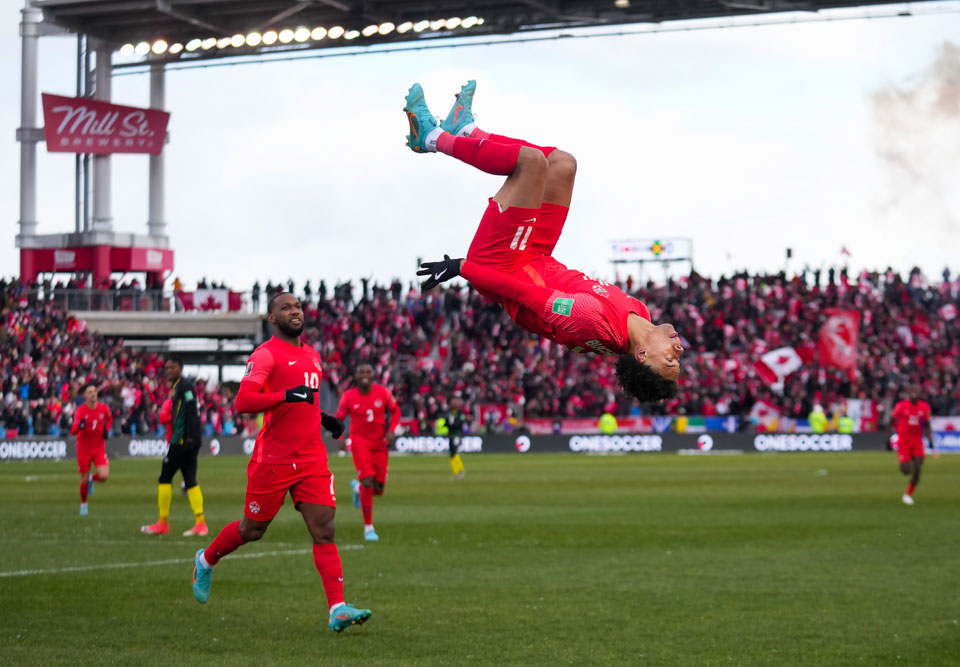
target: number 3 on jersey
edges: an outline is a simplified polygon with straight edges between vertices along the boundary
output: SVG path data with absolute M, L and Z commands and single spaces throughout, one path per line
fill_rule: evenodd
M 319 389 L 320 385 L 320 381 L 319 374 L 317 373 L 304 372 L 304 384 L 309 387 L 315 389 Z

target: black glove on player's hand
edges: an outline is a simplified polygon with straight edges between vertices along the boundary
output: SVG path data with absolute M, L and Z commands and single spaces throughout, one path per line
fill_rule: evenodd
M 452 259 L 445 253 L 443 261 L 421 263 L 421 270 L 417 272 L 417 276 L 429 276 L 421 285 L 422 291 L 427 291 L 440 284 L 460 275 L 460 266 L 463 258 Z
M 345 428 L 344 422 L 334 416 L 324 413 L 323 413 L 321 418 L 322 426 L 329 431 L 332 437 L 336 440 L 340 438 L 343 435 Z
M 306 386 L 308 385 L 301 385 L 299 386 L 285 391 L 285 402 L 292 403 L 306 402 L 312 405 L 314 402 L 314 393 L 319 390 Z

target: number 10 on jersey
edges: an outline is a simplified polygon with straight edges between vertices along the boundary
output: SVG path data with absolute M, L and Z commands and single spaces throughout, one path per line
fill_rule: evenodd
M 304 372 L 304 385 L 314 389 L 319 389 L 320 385 L 320 377 L 318 373 Z

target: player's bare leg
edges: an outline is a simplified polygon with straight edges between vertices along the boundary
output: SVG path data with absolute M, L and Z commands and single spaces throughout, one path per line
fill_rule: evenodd
M 361 625 L 371 617 L 371 610 L 359 609 L 344 602 L 342 564 L 335 542 L 335 507 L 308 503 L 299 503 L 297 507 L 302 516 L 314 542 L 313 551 L 315 565 L 321 577 L 329 606 L 329 626 L 331 630 L 339 632 L 354 624 Z

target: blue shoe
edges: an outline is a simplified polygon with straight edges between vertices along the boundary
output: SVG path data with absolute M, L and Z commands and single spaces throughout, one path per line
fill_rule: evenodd
M 329 618 L 329 628 L 334 631 L 339 633 L 351 625 L 361 625 L 371 618 L 372 612 L 366 609 L 357 609 L 351 604 L 343 604 L 333 610 Z
M 429 152 L 426 143 L 428 135 L 438 127 L 436 120 L 431 113 L 425 101 L 423 90 L 419 83 L 415 83 L 410 89 L 406 97 L 404 111 L 408 118 L 410 133 L 407 137 L 406 145 L 417 153 L 424 153 Z
M 379 541 L 379 537 L 372 527 L 364 530 L 364 540 L 374 542 Z
M 359 481 L 354 479 L 350 483 L 350 487 L 352 491 L 352 501 L 355 508 L 359 509 L 361 508 L 360 495 L 360 486 Z
M 476 80 L 470 80 L 462 87 L 460 92 L 456 95 L 456 99 L 447 116 L 440 126 L 443 130 L 455 136 L 469 136 L 469 129 L 465 133 L 463 129 L 470 125 L 475 125 L 475 118 L 472 112 L 472 102 L 476 87 Z
M 192 584 L 193 594 L 196 600 L 202 604 L 206 603 L 210 596 L 211 582 L 213 567 L 204 567 L 200 562 L 200 556 L 206 549 L 199 549 L 195 554 Z
M 87 503 L 81 503 L 79 513 L 80 516 L 87 516 L 88 514 L 88 508 Z

